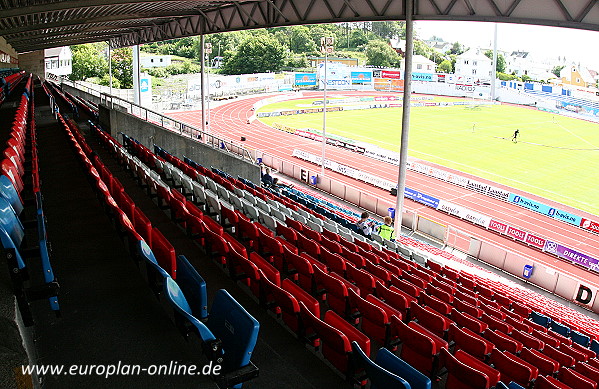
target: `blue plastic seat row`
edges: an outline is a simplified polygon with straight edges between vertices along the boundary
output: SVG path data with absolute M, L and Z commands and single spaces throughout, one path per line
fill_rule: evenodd
M 372 361 L 363 351 L 355 340 L 352 344 L 353 355 L 356 366 L 363 369 L 371 382 L 371 389 L 386 389 L 390 388 L 405 389 L 431 389 L 432 383 L 430 379 L 397 356 L 388 350 L 384 348 L 378 350 L 375 361 Z
M 176 282 L 159 265 L 149 246 L 142 239 L 138 243 L 139 254 L 147 266 L 149 271 L 153 272 L 161 277 L 164 290 L 164 296 L 174 310 L 175 322 L 185 337 L 191 333 L 198 336 L 203 346 L 204 353 L 208 359 L 222 366 L 223 374 L 214 377 L 221 387 L 228 387 L 241 388 L 242 383 L 257 376 L 258 370 L 251 361 L 251 357 L 256 344 L 260 326 L 258 322 L 224 289 L 217 291 L 209 315 L 207 308 L 207 300 L 206 283 L 189 262 L 184 255 L 177 256 L 178 277 Z

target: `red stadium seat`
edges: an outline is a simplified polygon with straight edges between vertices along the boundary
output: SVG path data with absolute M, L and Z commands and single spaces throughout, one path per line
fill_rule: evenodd
M 436 297 L 428 294 L 424 293 L 420 295 L 420 299 L 421 303 L 431 308 L 442 315 L 447 316 L 450 314 L 452 307 L 448 304 L 442 301 Z
M 558 372 L 560 365 L 558 362 L 546 356 L 541 352 L 537 350 L 526 348 L 524 348 L 521 353 L 520 356 L 522 359 L 535 366 L 539 369 L 539 375 L 553 375 Z
M 375 287 L 375 280 L 371 274 L 361 269 L 357 269 L 349 262 L 346 269 L 347 273 L 347 279 L 354 284 L 360 289 L 360 294 L 363 296 L 374 293 Z
M 563 383 L 577 389 L 597 389 L 597 382 L 591 380 L 591 379 L 576 371 L 565 367 L 562 367 L 559 372 L 558 379 Z
M 282 280 L 281 287 L 282 289 L 288 292 L 299 302 L 303 303 L 310 312 L 317 317 L 320 317 L 320 304 L 315 298 L 295 284 L 288 279 Z
M 287 291 L 272 283 L 259 269 L 260 275 L 260 281 L 264 290 L 265 300 L 268 307 L 276 313 L 280 313 L 283 321 L 295 334 L 299 333 L 300 327 L 299 313 L 300 309 L 298 302 L 295 297 Z
M 392 332 L 397 334 L 402 343 L 400 358 L 422 373 L 430 377 L 436 371 L 438 362 L 437 357 L 440 351 L 436 343 L 429 337 L 421 333 L 405 324 L 399 319 L 393 316 L 391 319 Z
M 417 301 L 412 297 L 404 294 L 397 290 L 394 291 L 377 282 L 376 285 L 376 295 L 381 299 L 387 304 L 396 309 L 402 314 L 402 319 L 406 321 L 409 320 L 409 316 L 410 305 L 411 301 Z
M 327 274 L 317 267 L 313 267 L 314 273 L 315 291 L 317 295 L 324 295 L 330 308 L 342 315 L 345 315 L 347 311 L 347 301 L 348 293 L 346 284 L 341 280 L 328 274 Z
M 158 263 L 171 277 L 171 278 L 176 279 L 176 256 L 175 251 L 173 247 L 170 243 L 162 234 L 157 228 L 152 228 L 152 244 L 151 248 L 155 256 Z
M 485 339 L 481 336 L 465 328 L 461 329 L 454 324 L 451 324 L 449 331 L 449 339 L 455 341 L 455 350 L 463 350 L 474 357 L 480 360 L 486 360 L 494 348 L 494 344 Z
M 412 301 L 410 308 L 412 318 L 417 319 L 420 324 L 441 338 L 445 338 L 450 325 L 451 325 L 452 321 L 428 307 L 423 307 Z
M 484 334 L 484 337 L 494 344 L 498 350 L 511 352 L 514 353 L 519 353 L 523 347 L 522 343 L 514 339 L 508 335 L 500 331 L 487 330 Z
M 451 313 L 451 319 L 460 327 L 464 327 L 469 329 L 475 333 L 480 334 L 484 332 L 488 328 L 487 324 L 477 319 L 466 313 L 459 312 L 454 308 Z
M 362 332 L 375 341 L 383 345 L 388 344 L 390 331 L 389 330 L 390 322 L 385 310 L 367 301 L 361 297 L 352 290 L 348 290 L 349 311 L 352 318 L 356 316 L 360 318 L 360 328 Z
M 491 354 L 490 361 L 494 368 L 501 372 L 501 381 L 508 384 L 513 381 L 524 387 L 529 387 L 530 383 L 538 376 L 538 369 L 517 357 L 502 352 L 498 349 L 494 349 Z
M 550 376 L 544 377 L 546 376 L 540 376 L 535 383 L 534 389 L 578 389 L 569 386 L 565 384 Z
M 484 362 L 461 350 L 454 351 L 455 358 L 462 363 L 467 366 L 474 369 L 479 372 L 483 373 L 485 375 L 489 378 L 489 387 L 495 387 L 501 378 L 501 373 L 497 370 L 484 363 Z
M 490 378 L 482 372 L 461 362 L 446 350 L 441 350 L 441 364 L 447 368 L 447 379 L 445 387 L 447 389 L 490 389 Z

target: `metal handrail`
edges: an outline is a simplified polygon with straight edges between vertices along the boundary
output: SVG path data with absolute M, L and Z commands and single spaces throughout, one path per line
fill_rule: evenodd
M 144 120 L 175 132 L 182 136 L 198 141 L 202 140 L 207 144 L 214 148 L 218 148 L 224 151 L 241 156 L 244 159 L 254 163 L 255 159 L 250 151 L 243 146 L 238 144 L 231 140 L 221 138 L 205 132 L 200 129 L 177 120 L 118 97 L 103 93 L 100 93 L 100 102 L 114 110 L 115 105 L 124 109 L 130 114 Z

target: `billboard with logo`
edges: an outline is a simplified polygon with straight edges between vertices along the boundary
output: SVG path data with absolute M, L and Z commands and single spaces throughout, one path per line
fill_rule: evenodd
M 327 89 L 340 90 L 345 90 L 352 89 L 351 70 L 345 64 L 337 63 L 327 63 L 326 70 L 326 79 Z M 320 89 L 322 89 L 325 81 L 324 63 L 318 63 L 318 74 Z
M 370 71 L 352 71 L 351 74 L 351 78 L 352 84 L 360 84 L 371 83 L 372 81 L 372 72 Z
M 296 73 L 295 75 L 295 79 L 294 84 L 297 86 L 315 86 L 317 82 L 316 73 Z

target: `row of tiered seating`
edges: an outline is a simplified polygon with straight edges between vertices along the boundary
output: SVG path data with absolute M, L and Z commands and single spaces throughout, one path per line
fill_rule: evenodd
M 519 354 L 523 349 L 524 346 L 516 340 L 512 340 L 509 335 L 513 334 L 516 337 L 532 347 L 542 348 L 541 346 L 543 342 L 531 336 L 525 331 L 513 330 L 510 325 L 504 322 L 508 314 L 502 314 L 499 304 L 495 307 L 490 306 L 485 306 L 487 313 L 482 309 L 476 308 L 479 303 L 473 296 L 468 296 L 468 292 L 472 293 L 472 290 L 466 291 L 457 290 L 453 293 L 456 297 L 456 306 L 460 309 L 451 308 L 445 303 L 432 295 L 422 294 L 424 300 L 427 300 L 426 305 L 435 307 L 446 315 L 448 315 L 468 331 L 473 332 L 468 328 L 472 328 L 480 333 L 488 334 L 487 337 L 492 339 L 501 346 L 492 353 L 494 366 L 502 366 L 504 376 L 511 381 L 510 374 L 514 369 L 514 359 L 509 360 L 507 353 L 514 352 Z M 560 371 L 560 377 L 568 377 L 576 374 L 566 367 L 573 367 L 574 363 L 569 363 L 569 359 L 563 358 L 561 354 L 574 354 L 584 361 L 589 360 L 594 360 L 595 354 L 588 349 L 582 350 L 581 354 L 586 354 L 586 356 L 576 355 L 577 351 L 567 348 L 570 345 L 561 343 L 557 341 L 552 342 L 554 346 L 548 345 L 547 352 L 563 363 L 563 367 Z M 441 328 L 441 335 L 447 336 L 443 333 L 449 329 L 450 321 L 441 319 L 436 321 L 433 319 L 431 324 L 430 317 L 426 316 L 418 318 L 420 322 L 428 322 L 430 326 L 437 329 Z M 524 319 L 528 317 L 532 311 L 524 306 L 519 305 L 515 301 L 513 310 L 523 312 L 524 316 L 519 320 L 511 319 L 522 324 L 519 326 L 524 329 L 525 326 L 534 327 L 524 323 Z M 474 288 L 476 284 L 473 279 L 466 277 L 466 273 L 464 273 L 464 280 L 459 284 L 456 283 L 455 288 Z M 481 299 L 487 299 L 488 305 L 492 305 L 494 301 L 489 299 L 494 297 L 489 295 L 492 290 L 482 285 L 480 287 L 481 293 L 487 294 L 487 297 L 481 296 Z M 525 383 L 529 383 L 533 381 L 536 376 L 533 369 L 530 369 L 528 378 L 516 377 Z M 554 339 L 556 334 L 552 334 L 542 335 L 542 331 L 538 329 L 532 329 L 539 333 L 533 333 L 538 337 L 544 336 L 548 339 Z M 416 285 L 407 285 L 399 283 L 414 294 L 418 290 Z M 507 302 L 509 307 L 509 298 L 498 294 L 497 300 L 505 304 Z M 428 280 L 424 276 L 419 287 L 423 288 L 427 286 L 427 282 L 432 282 L 433 278 Z M 423 311 L 417 303 L 412 302 L 412 310 L 421 312 Z M 349 299 L 347 300 L 355 299 L 357 295 L 350 289 L 348 293 Z M 458 274 L 453 272 L 447 267 L 447 272 L 450 278 Z M 526 366 L 526 360 L 515 360 L 522 365 Z M 467 358 L 464 352 L 456 354 L 460 357 Z M 502 307 L 507 312 L 512 312 L 508 307 Z M 335 299 L 332 305 L 330 301 L 329 306 L 336 306 Z M 339 310 L 343 310 L 342 303 L 338 307 Z M 555 370 L 550 374 L 555 374 L 559 370 Z M 340 265 L 329 265 L 329 269 L 332 267 Z M 411 281 L 418 283 L 413 277 Z M 409 273 L 406 273 L 407 278 L 410 278 Z M 365 326 L 363 320 L 362 325 L 363 330 Z M 487 342 L 487 347 L 493 343 Z M 557 350 L 556 347 L 561 347 L 561 350 Z M 540 380 L 540 382 L 544 382 L 548 380 Z M 535 353 L 524 353 L 527 355 Z M 514 317 L 518 313 L 513 313 Z M 506 335 L 502 330 L 508 333 Z M 379 332 L 379 341 L 381 340 Z M 277 227 L 282 228 L 279 224 Z M 455 324 L 455 328 L 459 329 Z
M 132 256 L 145 264 L 145 273 L 151 288 L 158 296 L 163 296 L 173 307 L 176 324 L 184 336 L 194 332 L 202 342 L 205 355 L 212 361 L 222 366 L 222 373 L 214 377 L 220 387 L 240 387 L 241 383 L 256 376 L 258 369 L 251 363 L 250 358 L 257 339 L 259 324 L 224 290 L 218 291 L 213 302 L 213 307 L 208 315 L 206 283 L 184 256 L 176 256 L 174 249 L 159 231 L 151 226 L 150 222 L 125 192 L 123 187 L 92 150 L 73 121 L 64 118 L 58 113 L 59 119 L 64 127 L 68 137 L 103 205 L 130 248 Z
M 25 71 L 20 71 L 22 72 L 17 72 L 6 76 L 0 79 L 0 107 L 6 99 L 21 81 L 25 76 Z
M 581 345 L 588 346 L 591 341 L 590 336 L 582 333 L 590 334 L 594 338 L 599 337 L 599 324 L 594 320 L 555 301 L 523 288 L 506 287 L 504 283 L 491 281 L 487 278 L 474 276 L 478 283 L 503 291 L 507 297 L 517 301 L 524 302 L 531 308 L 543 314 L 558 320 L 566 329 L 573 328 L 571 334 Z M 429 245 L 411 237 L 401 236 L 394 242 L 385 240 L 373 234 L 373 239 L 382 246 L 399 253 L 405 258 L 410 258 L 421 264 L 428 262 L 427 266 L 436 266 L 432 261 L 443 262 L 443 259 L 450 259 L 472 268 L 474 275 L 476 266 L 469 262 L 462 260 L 447 252 Z M 324 199 L 318 198 L 311 192 L 303 194 L 304 189 L 294 189 L 292 193 L 286 193 L 292 198 L 302 195 L 309 207 L 317 207 L 327 203 Z M 599 352 L 599 342 L 595 341 L 590 344 Z M 331 204 L 329 204 L 337 208 L 341 208 L 340 204 Z M 557 322 L 553 320 L 553 325 L 557 327 Z M 349 209 L 344 213 L 352 213 Z
M 57 296 L 59 288 L 51 265 L 40 186 L 33 97 L 33 77 L 19 73 L 12 76 L 9 82 L 11 91 L 23 88 L 15 110 L 5 109 L 4 115 L 14 116 L 11 127 L 2 130 L 5 141 L 0 169 L 0 238 L 2 245 L 2 254 L 5 258 L 10 270 L 13 289 L 25 326 L 33 325 L 33 318 L 28 304 L 35 300 L 48 299 L 51 308 L 59 317 L 60 309 Z M 33 271 L 34 266 L 41 266 L 41 272 Z M 18 97 L 13 94 L 10 98 Z

